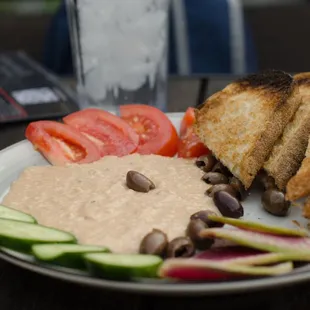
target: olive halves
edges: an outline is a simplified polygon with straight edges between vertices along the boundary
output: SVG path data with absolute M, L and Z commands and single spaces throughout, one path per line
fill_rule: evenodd
M 274 178 L 268 175 L 265 171 L 261 171 L 258 176 L 258 179 L 262 186 L 263 186 L 264 190 L 275 189 L 277 189 Z
M 203 175 L 202 179 L 204 181 L 208 184 L 216 185 L 217 184 L 227 184 L 229 182 L 228 178 L 224 175 L 220 173 L 216 172 L 209 172 Z
M 225 191 L 229 193 L 233 196 L 235 197 L 239 196 L 239 194 L 232 185 L 228 184 L 216 184 L 211 187 L 206 191 L 206 195 L 207 195 L 212 198 L 213 198 L 215 193 L 219 191 Z
M 191 215 L 190 220 L 200 220 L 206 224 L 208 228 L 221 227 L 225 225 L 222 223 L 218 223 L 213 221 L 209 219 L 209 215 L 217 215 L 215 212 L 207 210 L 201 210 Z
M 237 198 L 241 200 L 245 200 L 248 195 L 248 191 L 247 191 L 242 183 L 239 179 L 234 176 L 230 178 L 229 183 L 237 192 L 238 193 Z
M 210 172 L 216 163 L 217 162 L 215 158 L 212 154 L 206 154 L 208 155 L 200 156 L 196 161 L 196 166 L 206 172 Z
M 238 199 L 227 192 L 223 191 L 219 191 L 214 194 L 213 200 L 216 206 L 224 217 L 236 218 L 240 218 L 244 215 L 244 211 L 242 206 Z
M 129 171 L 126 176 L 126 183 L 127 187 L 133 190 L 138 192 L 142 192 L 146 193 L 153 189 L 155 189 L 155 184 L 148 178 L 144 175 L 136 171 Z
M 166 234 L 160 230 L 156 229 L 154 229 L 144 237 L 141 242 L 140 245 L 139 253 L 142 254 L 146 254 L 157 255 L 163 257 L 164 257 L 167 249 L 168 243 L 168 238 Z
M 196 249 L 201 250 L 206 250 L 210 248 L 214 242 L 214 240 L 213 239 L 205 238 L 200 237 L 200 232 L 209 227 L 202 220 L 198 219 L 195 219 L 190 221 L 187 227 L 186 233 L 193 243 Z
M 276 216 L 286 216 L 288 213 L 290 206 L 290 202 L 285 199 L 285 194 L 282 192 L 276 189 L 267 189 L 263 194 L 261 199 L 263 207 L 266 211 Z
M 194 245 L 190 239 L 186 237 L 178 237 L 174 239 L 168 244 L 167 253 L 167 257 L 170 258 L 176 258 L 178 257 L 185 258 L 193 256 L 195 252 L 195 248 Z
M 226 176 L 230 176 L 232 175 L 228 168 L 224 166 L 221 162 L 217 162 L 212 169 L 212 172 L 217 172 L 222 174 Z

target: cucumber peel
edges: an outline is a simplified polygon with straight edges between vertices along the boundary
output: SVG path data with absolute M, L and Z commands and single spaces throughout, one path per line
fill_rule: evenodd
M 36 219 L 30 215 L 26 213 L 22 212 L 12 208 L 4 206 L 0 204 L 0 218 L 15 220 L 22 221 L 22 222 L 37 223 Z
M 84 255 L 88 269 L 92 275 L 103 277 L 107 279 L 118 280 L 129 280 L 133 278 L 153 278 L 157 277 L 157 272 L 159 267 L 163 261 L 159 256 L 150 255 L 132 254 L 113 254 L 95 253 Z
M 0 219 L 0 246 L 10 249 L 18 251 L 27 253 L 31 251 L 31 247 L 35 244 L 46 243 L 76 243 L 76 238 L 70 233 L 56 229 L 32 223 L 23 222 L 14 220 L 4 219 Z
M 87 253 L 96 253 L 111 252 L 108 248 L 104 247 L 84 245 L 74 244 L 36 244 L 32 246 L 32 253 L 37 260 L 58 265 L 71 268 L 82 269 L 86 268 L 84 260 L 83 255 Z
M 260 232 L 278 235 L 289 236 L 294 236 L 305 237 L 309 235 L 307 231 L 304 229 L 291 229 L 283 227 L 280 227 L 268 225 L 261 223 L 244 220 L 236 219 L 209 214 L 208 217 L 211 220 L 215 222 L 226 224 L 247 230 Z

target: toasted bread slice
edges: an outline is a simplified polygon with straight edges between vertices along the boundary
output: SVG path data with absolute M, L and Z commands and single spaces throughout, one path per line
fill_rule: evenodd
M 295 201 L 296 200 L 307 196 L 310 195 L 310 140 L 309 138 L 308 146 L 306 152 L 305 157 L 302 162 L 301 166 L 297 172 L 296 175 L 291 178 L 288 183 L 286 189 L 287 193 L 286 194 L 286 198 L 291 201 Z
M 204 104 L 196 110 L 196 117 L 195 132 L 203 142 L 226 167 L 248 188 L 268 157 L 271 151 L 273 146 L 296 111 L 300 104 L 297 94 L 298 90 L 292 76 L 282 71 L 268 71 L 248 76 L 229 85 L 221 91 L 216 93 L 206 100 Z
M 310 73 L 303 73 L 294 76 L 299 92 L 300 99 L 296 98 L 302 102 L 294 116 L 284 130 L 282 135 L 278 140 L 275 145 L 268 160 L 264 165 L 264 168 L 268 174 L 274 178 L 275 182 L 279 189 L 283 190 L 291 177 L 295 175 L 300 166 L 302 161 L 304 158 L 308 143 L 310 132 Z
M 310 219 L 310 197 L 308 197 L 303 208 L 303 216 L 306 218 Z

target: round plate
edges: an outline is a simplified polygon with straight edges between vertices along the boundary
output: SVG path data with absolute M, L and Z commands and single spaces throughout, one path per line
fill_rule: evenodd
M 5 249 L 0 250 L 0 258 L 23 268 L 48 276 L 85 285 L 106 289 L 140 293 L 174 295 L 209 295 L 229 293 L 239 293 L 243 291 L 257 290 L 274 286 L 288 285 L 308 280 L 310 280 L 310 265 L 303 266 L 286 275 L 255 279 L 235 281 L 211 283 L 171 283 L 159 280 L 151 281 L 137 279 L 136 281 L 130 282 L 109 281 L 92 277 L 85 273 L 65 268 L 57 267 L 36 262 L 32 257 Z M 19 175 L 26 167 L 48 165 L 47 161 L 37 152 L 33 148 L 31 144 L 26 140 L 8 147 L 0 152 L 0 202 L 8 191 L 11 183 L 18 178 Z M 245 213 L 244 218 L 264 223 L 292 228 L 296 228 L 295 220 L 302 226 L 306 226 L 307 222 L 302 216 L 300 208 L 292 208 L 290 214 L 286 218 L 275 217 L 262 210 L 260 203 L 260 197 L 261 193 L 254 187 L 250 195 L 244 204 Z M 183 113 L 168 113 L 169 117 L 178 129 Z

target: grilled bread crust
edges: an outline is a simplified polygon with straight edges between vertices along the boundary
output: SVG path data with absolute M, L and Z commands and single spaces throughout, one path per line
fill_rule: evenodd
M 305 158 L 302 162 L 301 166 L 297 172 L 296 175 L 291 178 L 288 183 L 286 189 L 286 199 L 292 201 L 302 198 L 309 195 L 310 193 L 310 143 L 308 143 L 308 145 Z
M 306 218 L 310 219 L 310 197 L 308 197 L 304 205 L 303 210 L 303 216 Z
M 310 73 L 304 73 L 293 76 L 299 90 L 299 94 L 296 95 L 301 97 L 295 100 L 301 100 L 301 104 L 294 116 L 284 130 L 282 135 L 276 143 L 267 162 L 264 164 L 264 168 L 270 176 L 274 178 L 275 182 L 279 189 L 284 190 L 290 178 L 295 175 L 300 166 L 302 161 L 304 158 L 308 143 L 310 132 Z
M 273 146 L 296 111 L 300 104 L 297 94 L 298 90 L 292 76 L 282 71 L 272 70 L 248 76 L 229 85 L 221 91 L 216 93 L 206 100 L 196 111 L 196 117 L 195 132 L 206 146 L 214 153 L 215 157 L 223 163 L 236 177 L 240 179 L 246 188 L 250 186 L 257 173 L 261 169 Z

